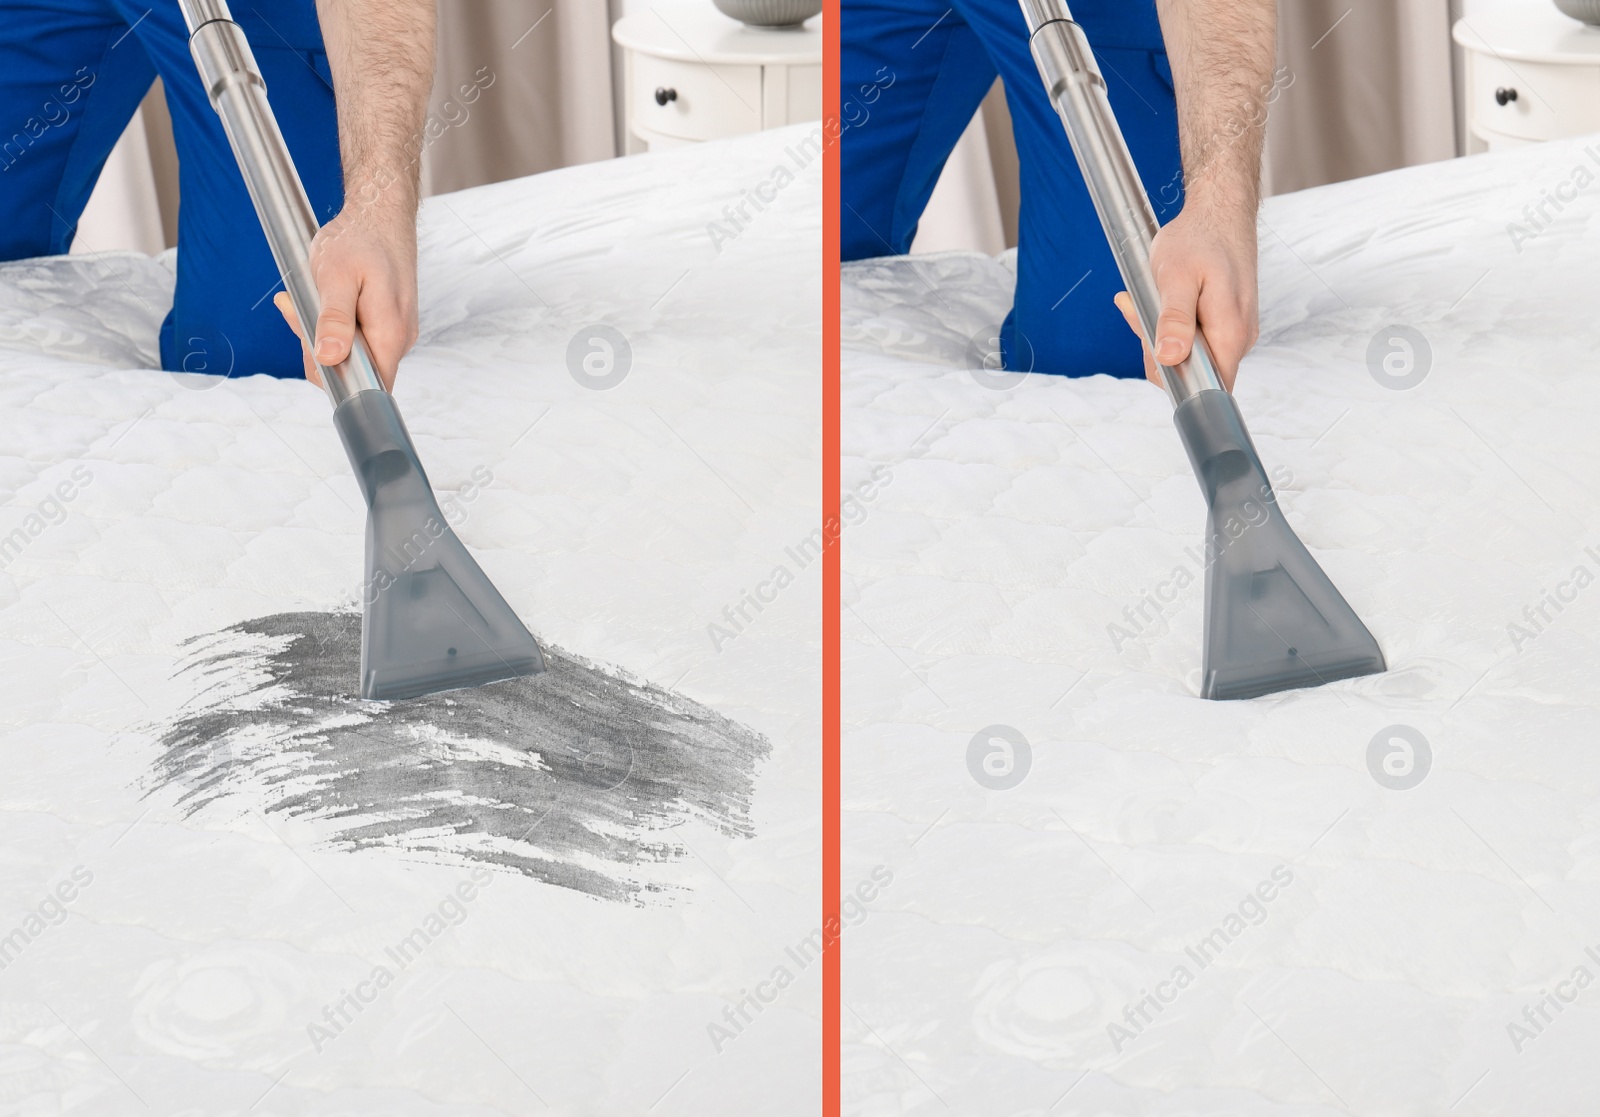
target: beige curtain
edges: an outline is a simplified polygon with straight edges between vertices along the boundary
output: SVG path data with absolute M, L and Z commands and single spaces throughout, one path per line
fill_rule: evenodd
M 439 193 L 615 156 L 616 152 L 613 112 L 609 13 L 605 0 L 439 0 L 436 78 L 430 104 L 430 124 L 437 133 L 424 152 L 424 193 Z
M 171 119 L 161 81 L 158 77 L 142 102 L 139 120 L 143 123 L 156 193 L 163 238 L 163 247 L 175 246 L 177 239 L 179 164 L 173 139 Z
M 1271 192 L 1280 193 L 1456 156 L 1456 117 L 1452 87 L 1451 13 L 1449 0 L 1279 0 L 1278 63 L 1293 79 L 1269 111 L 1266 179 Z

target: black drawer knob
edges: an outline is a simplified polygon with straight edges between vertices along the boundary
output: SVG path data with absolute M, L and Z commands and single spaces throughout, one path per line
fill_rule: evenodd
M 654 93 L 654 99 L 659 106 L 664 106 L 670 102 L 676 101 L 678 96 L 677 92 L 674 88 L 664 87 L 657 87 Z M 1514 91 L 1512 96 L 1515 96 Z
M 1500 87 L 1496 89 L 1494 96 L 1498 105 L 1503 106 L 1518 99 L 1517 89 L 1513 88 Z

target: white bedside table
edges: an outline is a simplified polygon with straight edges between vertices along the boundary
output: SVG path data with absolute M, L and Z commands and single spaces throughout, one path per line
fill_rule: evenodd
M 1600 130 L 1600 31 L 1568 18 L 1548 3 L 1541 6 L 1485 13 L 1455 22 L 1452 36 L 1464 50 L 1466 119 L 1470 134 L 1493 150 Z
M 628 153 L 687 144 L 822 118 L 822 37 L 819 16 L 797 29 L 770 30 L 750 28 L 718 12 L 709 0 L 668 0 L 655 8 L 623 17 L 613 25 L 613 39 L 624 52 L 624 118 Z

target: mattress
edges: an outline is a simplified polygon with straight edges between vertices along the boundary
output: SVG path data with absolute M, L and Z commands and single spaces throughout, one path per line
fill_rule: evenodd
M 0 894 L 0 1111 L 10 1114 L 242 1113 L 411 1114 L 813 1113 L 819 1036 L 818 887 L 820 575 L 805 546 L 819 524 L 820 161 L 794 160 L 814 125 L 580 167 L 428 199 L 420 217 L 421 341 L 403 364 L 395 393 L 448 519 L 547 650 L 547 675 L 379 709 L 349 699 L 359 628 L 364 509 L 320 392 L 298 381 L 155 372 L 156 329 L 171 299 L 171 262 L 127 254 L 33 260 L 0 266 L 0 674 Z M 788 164 L 770 204 L 730 234 L 724 211 Z
M 1014 286 L 1009 260 L 961 254 L 862 261 L 844 269 L 844 482 L 853 513 L 844 532 L 844 886 L 892 874 L 844 941 L 845 1110 L 852 1114 L 1590 1114 L 1600 1092 L 1583 1068 L 1600 1036 L 1600 823 L 1595 676 L 1600 670 L 1600 506 L 1593 497 L 1600 395 L 1590 334 L 1600 247 L 1594 188 L 1600 149 L 1593 137 L 1415 168 L 1270 199 L 1260 215 L 1262 339 L 1242 367 L 1236 395 L 1290 522 L 1382 644 L 1388 673 L 1246 701 L 1200 701 L 1204 509 L 1161 392 L 1142 382 L 999 374 L 983 363 Z

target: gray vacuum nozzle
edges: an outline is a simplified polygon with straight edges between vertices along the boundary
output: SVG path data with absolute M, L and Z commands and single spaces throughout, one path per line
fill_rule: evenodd
M 335 407 L 335 421 L 368 505 L 360 695 L 369 699 L 399 699 L 542 671 L 545 665 L 537 643 L 450 528 L 438 506 L 394 402 L 385 389 L 358 326 L 347 359 L 336 366 L 319 365 L 322 381 Z M 190 50 L 197 72 L 218 115 L 281 276 L 301 323 L 319 319 L 321 298 L 309 268 L 310 248 L 319 226 L 267 98 L 265 85 L 245 34 L 231 19 L 227 0 L 177 0 L 190 35 Z
M 392 397 L 384 390 L 358 391 L 335 410 L 334 419 L 368 505 L 361 670 L 361 698 L 394 700 L 541 672 L 545 663 L 536 641 L 450 528 L 433 494 Z
M 1208 699 L 1241 699 L 1385 671 L 1387 666 L 1375 639 L 1287 523 L 1231 394 L 1205 389 L 1176 408 L 1174 418 L 1208 505 L 1206 603 L 1201 696 Z
M 1160 366 L 1160 379 L 1175 404 L 1175 420 L 1208 504 L 1207 577 L 1202 696 L 1209 699 L 1245 698 L 1386 670 L 1376 641 L 1287 524 L 1231 395 L 1227 394 L 1203 336 L 1197 332 L 1190 355 L 1177 366 Z M 1066 0 L 1020 0 L 1032 53 L 1047 95 L 1057 110 L 1120 273 L 1152 348 L 1162 302 L 1148 254 L 1160 227 L 1107 96 L 1106 87 L 1083 29 L 1073 22 Z

